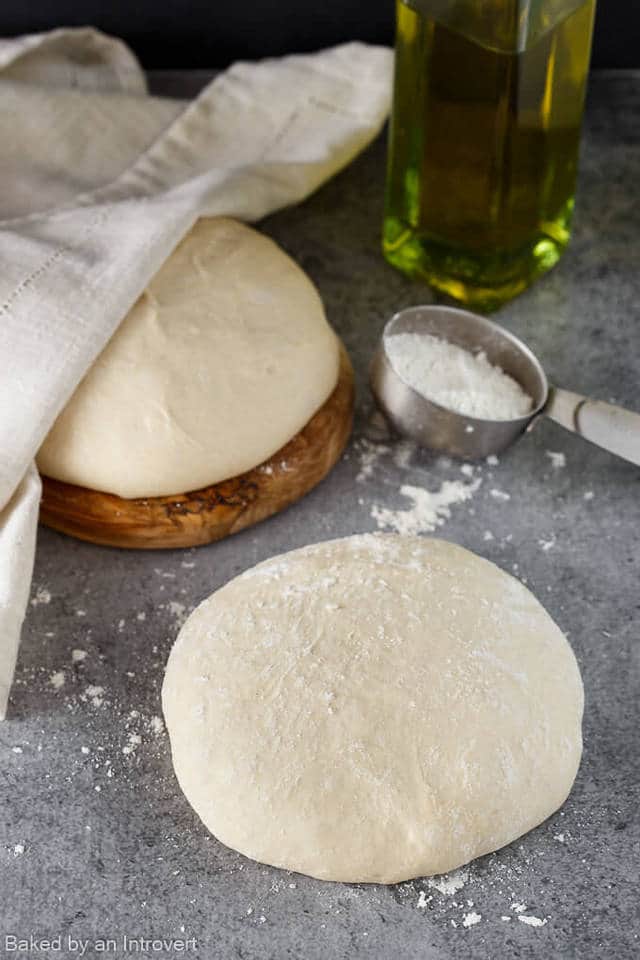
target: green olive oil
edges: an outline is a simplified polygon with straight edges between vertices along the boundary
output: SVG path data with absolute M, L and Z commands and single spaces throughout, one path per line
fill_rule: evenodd
M 430 285 L 477 309 L 492 310 L 524 290 L 535 278 L 555 265 L 569 241 L 595 0 L 586 0 L 523 50 L 513 52 L 489 48 L 398 0 L 395 90 L 390 132 L 383 248 L 388 261 L 406 273 L 424 278 Z

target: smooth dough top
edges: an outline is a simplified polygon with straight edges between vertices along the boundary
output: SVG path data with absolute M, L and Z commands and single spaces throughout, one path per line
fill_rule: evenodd
M 163 703 L 176 775 L 185 795 L 207 827 L 225 844 L 259 861 L 326 879 L 355 882 L 391 882 L 447 871 L 510 842 L 545 819 L 564 802 L 580 762 L 583 691 L 578 667 L 567 640 L 541 605 L 519 581 L 465 549 L 443 541 L 378 534 L 355 536 L 299 549 L 255 566 L 207 598 L 184 624 L 169 658 L 163 689 Z
M 173 252 L 130 311 L 53 426 L 37 457 L 39 469 L 49 477 L 130 498 L 168 495 L 194 490 L 239 474 L 260 464 L 288 442 L 311 418 L 336 387 L 339 365 L 338 341 L 327 322 L 320 298 L 309 278 L 271 239 L 238 222 L 224 218 L 200 219 Z

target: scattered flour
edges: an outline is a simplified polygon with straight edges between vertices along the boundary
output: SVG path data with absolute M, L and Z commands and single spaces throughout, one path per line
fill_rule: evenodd
M 80 649 L 72 649 L 72 662 L 77 663 L 84 661 L 87 656 L 87 651 Z
M 551 464 L 553 469 L 560 469 L 566 467 L 566 457 L 564 453 L 560 452 L 547 451 L 545 451 L 547 457 L 551 460 Z
M 14 857 L 20 856 L 20 855 L 24 854 L 25 848 L 23 844 L 19 843 L 15 845 L 13 849 Z
M 401 486 L 400 494 L 413 502 L 412 506 L 404 510 L 384 507 L 379 504 L 374 504 L 371 509 L 371 515 L 380 529 L 391 529 L 403 535 L 413 535 L 433 531 L 451 516 L 451 505 L 469 500 L 481 484 L 482 480 L 478 478 L 469 483 L 457 481 L 444 481 L 438 491 L 431 492 L 421 487 L 406 485 Z
M 476 354 L 434 336 L 414 333 L 401 333 L 387 338 L 386 353 L 393 367 L 406 382 L 426 398 L 452 411 L 476 418 L 494 420 L 507 420 L 526 415 L 531 410 L 532 400 L 515 380 L 490 363 L 483 350 Z
M 463 915 L 462 925 L 466 928 L 473 926 L 479 923 L 482 919 L 481 915 L 474 911 L 471 911 Z
M 31 601 L 31 606 L 37 606 L 41 604 L 49 604 L 51 601 L 51 594 L 49 590 L 44 587 L 39 587 Z
M 561 833 L 554 835 L 553 839 L 558 842 L 563 843 L 565 842 L 565 835 L 564 833 Z
M 425 891 L 421 890 L 419 893 L 419 898 L 417 904 L 417 908 L 423 909 L 427 907 L 428 903 L 432 901 L 433 897 L 429 895 L 427 898 Z
M 535 916 L 519 914 L 517 918 L 521 922 L 534 927 L 541 927 L 547 923 L 547 919 L 541 919 Z
M 104 701 L 103 699 L 104 689 L 102 686 L 90 685 L 85 688 L 85 696 L 89 698 L 94 707 L 101 707 Z
M 428 888 L 436 890 L 444 895 L 452 895 L 464 887 L 469 878 L 469 873 L 467 869 L 462 868 L 454 871 L 437 879 L 430 879 L 428 882 Z
M 167 605 L 169 612 L 174 618 L 176 627 L 181 627 L 187 619 L 186 609 L 186 605 L 182 602 L 170 600 Z
M 65 682 L 65 676 L 64 671 L 58 671 L 51 674 L 50 679 L 50 684 L 57 690 L 63 686 Z
M 360 468 L 356 478 L 356 482 L 362 483 L 372 475 L 377 464 L 381 457 L 385 456 L 391 452 L 391 448 L 387 445 L 374 443 L 363 437 L 359 443 L 359 450 Z
M 122 749 L 122 753 L 125 755 L 130 755 L 135 752 L 138 746 L 142 743 L 142 739 L 140 735 L 135 733 L 130 733 L 128 737 L 128 743 Z
M 159 736 L 164 733 L 164 722 L 160 716 L 154 715 L 151 719 L 149 724 L 151 730 L 154 734 Z
M 510 494 L 504 491 L 495 488 L 491 488 L 490 493 L 491 497 L 499 501 L 505 502 L 510 500 L 511 498 Z

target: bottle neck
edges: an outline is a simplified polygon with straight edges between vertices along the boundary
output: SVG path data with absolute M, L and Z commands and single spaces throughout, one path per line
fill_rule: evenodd
M 399 4 L 407 6 L 422 16 L 433 20 L 488 48 L 507 53 L 519 53 L 536 43 L 541 37 L 582 6 L 593 4 L 596 0 L 398 0 Z

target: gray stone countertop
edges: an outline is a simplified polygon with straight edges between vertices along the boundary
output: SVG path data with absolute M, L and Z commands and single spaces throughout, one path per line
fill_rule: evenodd
M 196 550 L 144 553 L 97 548 L 41 528 L 33 589 L 8 719 L 0 728 L 0 956 L 10 956 L 4 936 L 62 937 L 61 951 L 30 951 L 22 956 L 74 956 L 66 937 L 90 941 L 84 956 L 99 956 L 100 938 L 117 940 L 117 956 L 126 956 L 122 936 L 196 938 L 198 957 L 322 960 L 342 958 L 470 960 L 515 957 L 631 960 L 639 955 L 640 649 L 638 634 L 640 539 L 640 471 L 543 421 L 494 464 L 475 468 L 482 485 L 467 502 L 453 505 L 438 534 L 470 548 L 524 579 L 568 635 L 580 663 L 586 690 L 584 759 L 574 788 L 562 811 L 508 847 L 472 863 L 456 883 L 420 879 L 394 886 L 329 884 L 253 863 L 211 838 L 183 798 L 172 772 L 168 742 L 159 720 L 163 666 L 181 620 L 198 602 L 234 575 L 266 557 L 314 541 L 376 529 L 374 504 L 401 511 L 411 505 L 399 489 L 405 484 L 437 490 L 445 479 L 467 480 L 458 465 L 404 445 L 373 453 L 362 437 L 372 407 L 366 384 L 367 362 L 385 319 L 400 307 L 429 300 L 429 291 L 389 268 L 379 252 L 385 143 L 381 140 L 304 204 L 269 217 L 261 227 L 292 254 L 317 283 L 332 321 L 354 359 L 359 386 L 353 442 L 329 478 L 294 508 L 226 541 Z M 640 409 L 640 278 L 640 73 L 598 73 L 591 80 L 574 238 L 559 267 L 499 314 L 499 320 L 531 343 L 555 383 Z M 154 89 L 177 96 L 195 91 L 204 76 L 154 76 Z M 164 949 L 154 956 L 176 957 L 178 952 Z M 464 926 L 470 913 L 481 920 Z M 520 922 L 523 915 L 545 923 Z

